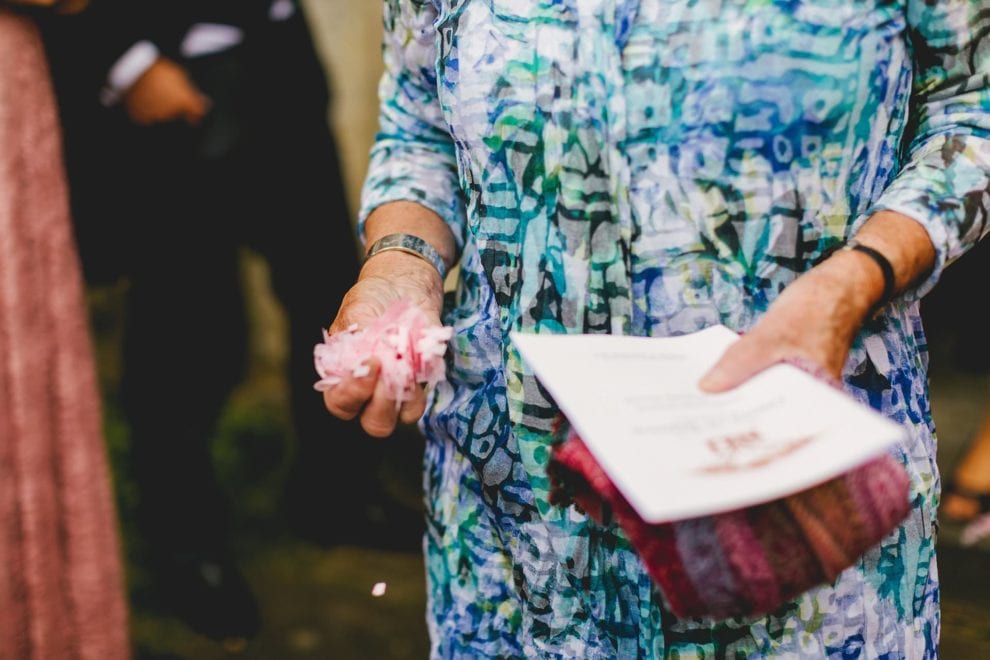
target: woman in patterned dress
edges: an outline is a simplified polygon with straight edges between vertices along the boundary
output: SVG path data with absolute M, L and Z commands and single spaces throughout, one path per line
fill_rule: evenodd
M 441 278 L 428 262 L 399 251 L 381 252 L 368 260 L 333 327 L 367 323 L 397 298 L 411 298 L 456 329 L 449 358 L 449 382 L 397 411 L 372 373 L 327 392 L 329 411 L 346 418 L 358 416 L 371 434 L 387 436 L 397 421 L 419 419 L 429 439 L 425 467 L 429 623 L 435 656 L 673 657 L 935 657 L 940 617 L 933 530 L 939 488 L 918 301 L 950 262 L 985 234 L 990 168 L 990 0 L 385 0 L 385 73 L 381 86 L 381 124 L 363 197 L 363 233 L 369 243 L 394 232 L 419 236 L 461 269 L 456 293 L 443 309 Z M 558 413 L 507 340 L 508 331 L 671 336 L 721 323 L 746 333 L 703 382 L 708 390 L 728 389 L 783 356 L 810 359 L 843 379 L 847 392 L 909 429 L 907 440 L 893 450 L 911 476 L 912 513 L 897 530 L 829 585 L 814 589 L 766 618 L 728 621 L 678 620 L 667 610 L 621 531 L 596 524 L 576 510 L 550 507 L 545 469 L 550 448 L 563 432 Z M 897 295 L 883 302 L 883 270 L 863 252 L 833 250 L 853 238 L 883 254 L 892 266 Z

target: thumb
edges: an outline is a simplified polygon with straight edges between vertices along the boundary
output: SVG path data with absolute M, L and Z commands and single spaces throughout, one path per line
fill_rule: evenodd
M 760 350 L 749 338 L 745 337 L 728 348 L 719 360 L 701 379 L 698 384 L 701 390 L 708 393 L 721 393 L 735 388 L 766 368 L 773 362 L 773 357 L 768 350 Z
M 211 103 L 208 97 L 202 94 L 195 92 L 190 92 L 184 100 L 182 114 L 187 123 L 194 126 L 198 125 L 204 118 L 210 107 Z

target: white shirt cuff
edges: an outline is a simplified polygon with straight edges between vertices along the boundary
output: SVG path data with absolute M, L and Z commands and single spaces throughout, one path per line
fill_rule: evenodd
M 296 8 L 292 0 L 274 0 L 270 6 L 269 13 L 269 19 L 274 22 L 279 22 L 287 20 L 295 14 Z
M 100 101 L 106 106 L 112 106 L 119 102 L 130 89 L 159 58 L 160 53 L 157 47 L 150 41 L 142 40 L 132 46 L 114 63 L 109 72 L 106 83 L 100 93 Z
M 244 41 L 244 32 L 239 28 L 231 25 L 211 23 L 197 23 L 190 28 L 184 37 L 180 47 L 180 52 L 183 57 L 190 59 L 222 52 L 238 45 Z

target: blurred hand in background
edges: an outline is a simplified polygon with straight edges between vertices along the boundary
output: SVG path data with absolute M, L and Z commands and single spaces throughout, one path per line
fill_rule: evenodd
M 209 100 L 192 81 L 184 68 L 164 57 L 160 57 L 134 84 L 124 96 L 124 105 L 131 120 L 136 124 L 145 126 L 171 122 L 181 119 L 194 126 L 201 122 L 210 106 Z

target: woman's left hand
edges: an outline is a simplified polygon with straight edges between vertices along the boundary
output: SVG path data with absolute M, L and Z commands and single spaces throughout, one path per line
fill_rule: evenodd
M 876 302 L 884 295 L 884 273 L 871 258 L 861 252 L 840 250 L 787 286 L 755 327 L 727 350 L 720 360 L 702 379 L 699 385 L 706 392 L 721 392 L 734 388 L 768 367 L 784 360 L 795 358 L 816 364 L 836 378 L 840 377 L 852 341 Z M 856 234 L 856 239 L 881 253 L 892 266 L 894 292 L 902 291 L 929 273 L 935 260 L 935 249 L 924 227 L 912 218 L 893 211 L 883 210 L 870 217 Z
M 702 390 L 714 393 L 732 389 L 768 367 L 787 359 L 797 358 L 819 366 L 832 376 L 839 378 L 852 342 L 875 300 L 879 298 L 883 289 L 882 275 L 877 267 L 859 254 L 839 252 L 800 277 L 784 290 L 760 321 L 737 342 L 728 349 L 719 361 L 703 378 L 699 384 Z

